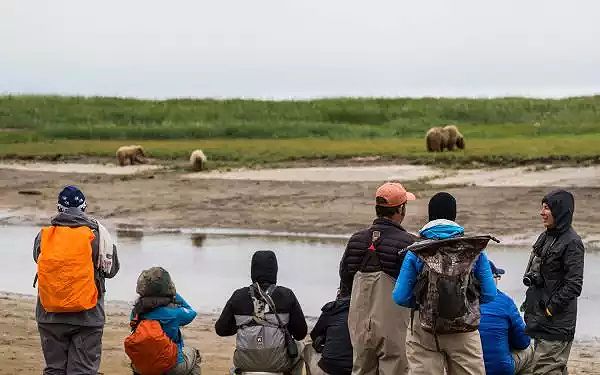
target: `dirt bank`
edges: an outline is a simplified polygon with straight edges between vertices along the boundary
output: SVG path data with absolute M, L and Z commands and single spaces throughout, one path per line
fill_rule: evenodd
M 315 232 L 335 234 L 350 233 L 368 224 L 373 218 L 372 194 L 382 181 L 350 182 L 225 180 L 221 179 L 186 179 L 181 172 L 160 170 L 125 176 L 98 174 L 29 171 L 0 169 L 0 223 L 45 223 L 55 212 L 56 193 L 66 184 L 77 184 L 82 188 L 88 199 L 90 213 L 104 220 L 110 225 L 137 225 L 150 228 L 211 227 L 224 228 L 241 228 L 296 232 Z M 552 188 L 551 184 L 541 187 L 482 187 L 476 186 L 440 187 L 409 180 L 406 185 L 417 194 L 418 200 L 409 204 L 405 226 L 414 232 L 426 222 L 428 198 L 441 189 L 454 193 L 459 201 L 458 219 L 470 232 L 488 232 L 528 241 L 540 230 L 538 212 L 542 196 Z M 600 222 L 596 219 L 600 208 L 598 184 L 585 183 L 578 187 L 571 188 L 576 197 L 575 226 L 584 235 L 600 234 Z
M 44 365 L 34 315 L 34 297 L 0 293 L 0 356 L 0 375 L 13 375 L 17 374 L 28 375 L 39 374 Z M 214 332 L 215 315 L 200 315 L 192 324 L 184 329 L 183 333 L 187 344 L 199 348 L 203 357 L 202 372 L 207 375 L 227 375 L 235 343 L 233 338 L 219 338 Z M 110 304 L 107 309 L 108 313 L 103 342 L 103 355 L 100 373 L 110 375 L 129 374 L 127 358 L 123 350 L 123 339 L 128 333 L 128 317 L 129 309 L 123 305 Z M 570 360 L 570 374 L 600 374 L 600 343 L 593 342 L 575 344 Z

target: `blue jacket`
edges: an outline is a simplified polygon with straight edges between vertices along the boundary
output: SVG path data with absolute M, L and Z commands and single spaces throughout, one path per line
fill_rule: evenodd
M 189 304 L 178 294 L 175 296 L 175 302 L 178 306 L 165 306 L 156 308 L 149 312 L 142 315 L 142 319 L 154 320 L 158 321 L 166 335 L 178 345 L 178 364 L 184 361 L 182 350 L 184 345 L 180 332 L 179 327 L 184 326 L 192 322 L 195 318 L 197 314 Z
M 481 305 L 481 321 L 479 329 L 483 349 L 486 372 L 487 375 L 514 375 L 514 364 L 511 352 L 513 350 L 522 350 L 526 348 L 530 345 L 530 337 L 525 334 L 525 324 L 514 302 L 509 296 L 498 290 L 497 296 L 492 302 Z
M 393 300 L 399 305 L 410 308 L 415 307 L 415 302 L 413 294 L 413 289 L 419 274 L 423 271 L 424 263 L 415 254 L 409 251 L 404 260 L 393 293 Z M 487 256 L 485 252 L 482 251 L 473 269 L 474 274 L 481 284 L 481 292 L 480 299 L 481 303 L 491 302 L 495 297 L 497 289 L 493 277 Z M 427 239 L 445 239 L 459 236 L 464 234 L 464 228 L 452 221 L 446 220 L 434 220 L 425 225 L 419 232 L 420 236 Z

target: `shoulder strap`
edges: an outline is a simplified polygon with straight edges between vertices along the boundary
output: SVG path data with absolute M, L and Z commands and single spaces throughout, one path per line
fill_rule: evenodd
M 380 260 L 376 252 L 377 248 L 381 241 L 381 232 L 377 230 L 370 230 L 371 236 L 371 241 L 367 251 L 363 257 L 360 268 L 360 271 L 364 271 L 371 260 L 374 259 L 374 262 L 379 265 L 379 268 L 381 268 Z
M 277 286 L 273 284 L 266 290 L 268 291 L 263 291 L 260 287 L 258 283 L 255 283 L 256 290 L 258 291 L 261 296 L 269 306 L 272 312 L 275 316 L 277 320 L 278 324 L 280 328 L 285 329 L 286 325 L 284 325 L 279 316 L 277 312 L 275 304 L 271 296 L 271 293 L 275 290 Z

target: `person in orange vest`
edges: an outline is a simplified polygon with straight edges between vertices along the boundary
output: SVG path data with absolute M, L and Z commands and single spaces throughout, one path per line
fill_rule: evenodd
M 97 220 L 84 213 L 87 205 L 84 194 L 75 186 L 66 186 L 59 194 L 57 203 L 58 215 L 51 219 L 51 225 L 43 228 L 37 236 L 34 243 L 33 257 L 37 265 L 36 281 L 38 290 L 36 318 L 46 365 L 43 375 L 68 374 L 97 374 L 100 365 L 102 336 L 105 319 L 104 303 L 105 279 L 114 277 L 120 269 L 116 246 L 107 231 Z

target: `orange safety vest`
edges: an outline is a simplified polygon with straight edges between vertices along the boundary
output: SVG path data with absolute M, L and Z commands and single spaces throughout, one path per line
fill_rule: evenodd
M 50 226 L 42 229 L 41 233 L 40 254 L 38 258 L 38 294 L 43 308 L 48 312 L 58 313 L 71 312 L 80 312 L 96 307 L 98 299 L 98 292 L 95 281 L 94 266 L 92 256 L 92 242 L 96 237 L 90 228 L 84 226 L 75 228 L 59 226 Z

